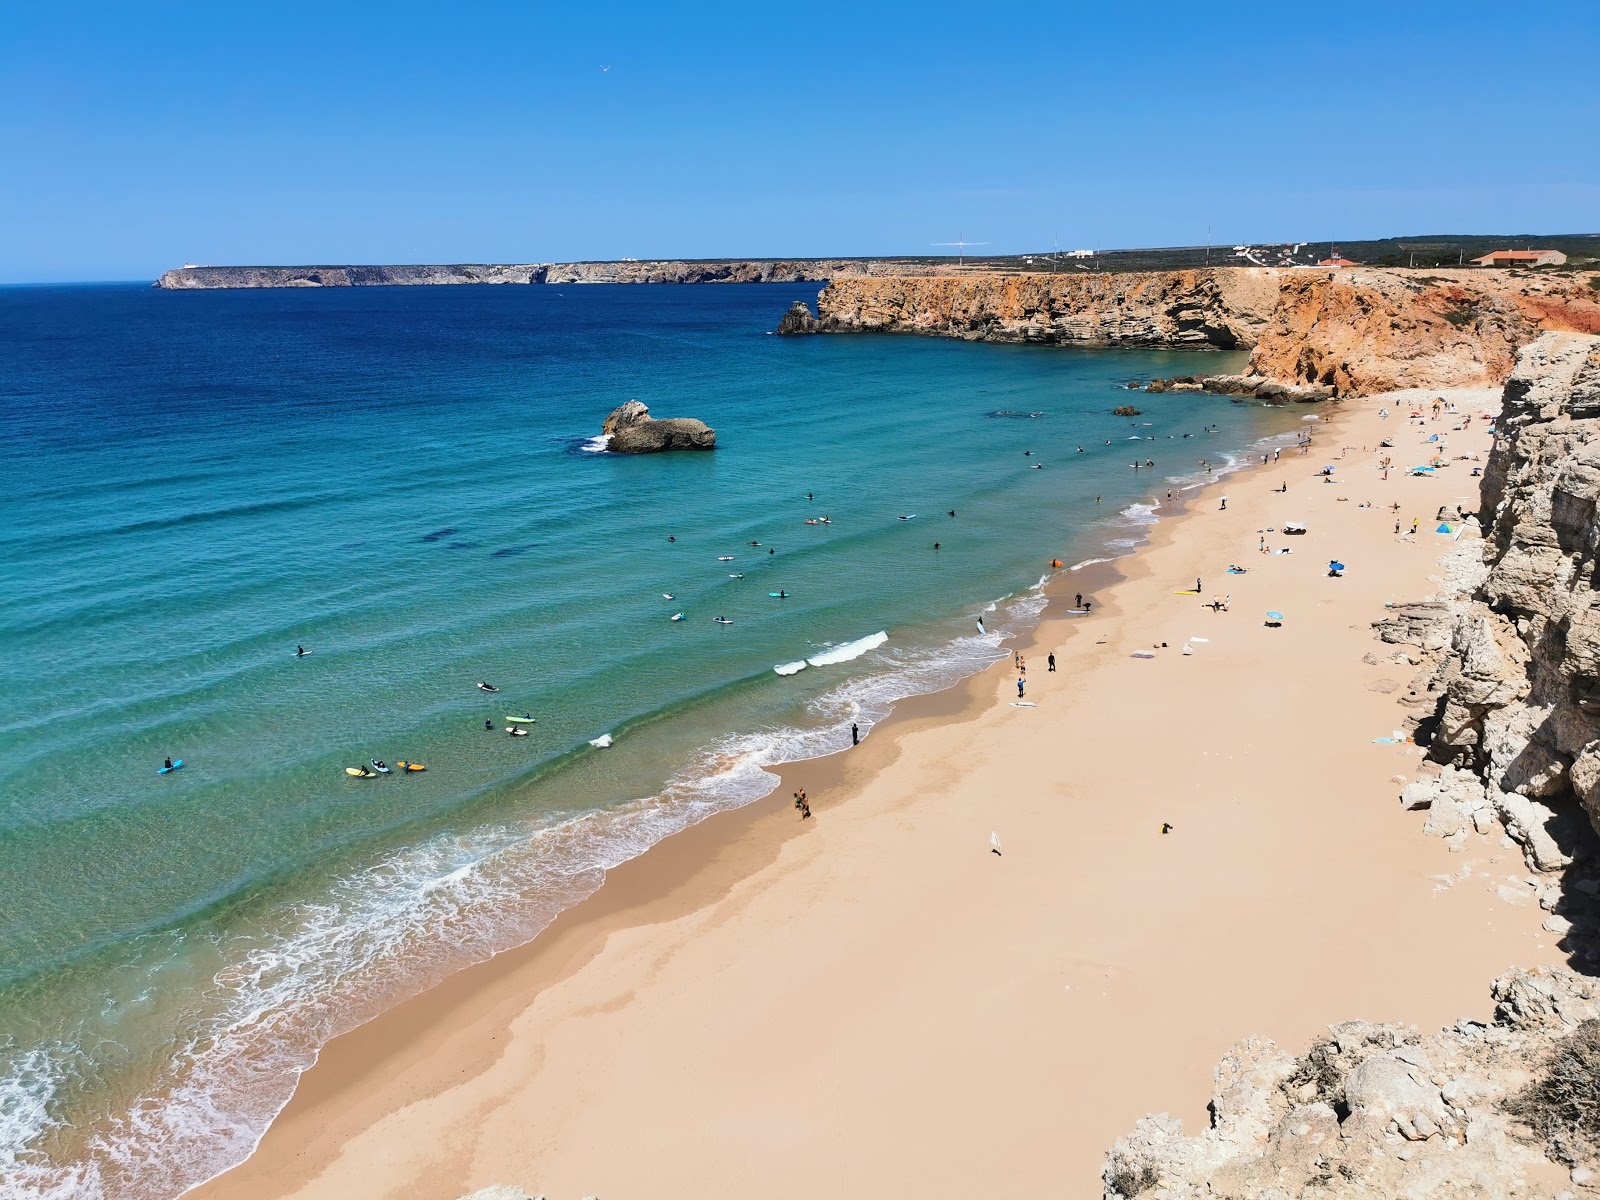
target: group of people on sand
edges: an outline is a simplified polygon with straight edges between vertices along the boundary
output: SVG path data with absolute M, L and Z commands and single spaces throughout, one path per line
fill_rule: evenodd
M 802 820 L 809 819 L 813 816 L 809 806 L 807 794 L 803 788 L 793 793 L 793 801 L 794 807 L 800 814 Z

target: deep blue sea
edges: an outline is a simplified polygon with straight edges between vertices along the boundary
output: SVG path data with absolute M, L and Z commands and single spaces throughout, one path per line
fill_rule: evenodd
M 579 286 L 176 292 L 119 286 L 0 289 L 0 1163 L 0 1197 L 169 1197 L 245 1157 L 324 1041 L 460 967 L 526 941 L 623 862 L 675 830 L 770 791 L 768 765 L 837 752 L 907 695 L 943 688 L 1002 656 L 1001 640 L 1035 620 L 1050 559 L 1075 563 L 1125 552 L 1158 512 L 1153 496 L 1298 425 L 1296 414 L 1192 394 L 1130 395 L 1126 381 L 1229 366 L 1228 357 L 1002 346 L 883 336 L 774 337 L 767 331 L 815 286 Z M 629 398 L 716 427 L 716 452 L 636 457 L 596 452 L 602 417 Z M 344 770 L 374 760 L 424 762 L 426 771 L 355 779 Z M 509 737 L 505 717 L 526 715 L 531 736 Z M 1145 415 L 1111 417 L 1131 397 Z

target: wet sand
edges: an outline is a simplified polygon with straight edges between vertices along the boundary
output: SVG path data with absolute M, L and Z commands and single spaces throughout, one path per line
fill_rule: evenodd
M 1475 509 L 1478 481 L 1462 461 L 1425 480 L 1374 469 L 1382 436 L 1403 468 L 1421 460 L 1428 433 L 1448 432 L 1451 455 L 1487 453 L 1486 430 L 1407 426 L 1405 397 L 1350 401 L 1316 426 L 1314 451 L 1230 477 L 1154 528 L 1149 543 L 1117 564 L 1064 573 L 1028 646 L 1027 708 L 1014 707 L 1016 674 L 1006 663 L 946 692 L 905 703 L 857 749 L 788 769 L 774 797 L 676 835 L 625 866 L 531 945 L 465 972 L 331 1044 L 249 1162 L 190 1195 L 201 1197 L 454 1197 L 502 1181 L 554 1196 L 641 1196 L 1020 1193 L 1041 1188 L 1096 1195 L 1103 1151 L 1143 1113 L 1164 1110 L 1203 1125 L 1213 1062 L 1252 1033 L 1298 1050 L 1329 1022 L 1358 1016 L 1426 1025 L 1489 1012 L 1487 982 L 1506 966 L 1561 960 L 1534 918 L 1497 900 L 1492 885 L 1523 871 L 1519 855 L 1482 841 L 1464 856 L 1421 834 L 1421 816 L 1400 812 L 1393 775 L 1414 775 L 1418 749 L 1372 743 L 1403 724 L 1398 697 L 1413 670 L 1391 663 L 1370 629 L 1386 602 L 1425 597 L 1451 539 L 1431 533 L 1439 504 Z M 1306 537 L 1265 536 L 1292 555 L 1260 555 L 1257 530 L 1305 519 Z M 1456 393 L 1464 413 L 1495 409 L 1496 392 Z M 816 819 L 799 822 L 786 797 L 806 787 Z M 1391 501 L 1424 532 L 1396 539 Z M 1089 617 L 1065 615 L 1078 590 L 1097 600 Z M 1446 888 L 1435 880 L 1472 862 L 1478 875 Z M 1350 565 L 1344 579 L 1326 577 L 1330 557 Z M 1315 478 L 1323 463 L 1336 463 L 1335 485 Z M 1230 592 L 1229 612 L 1200 606 Z

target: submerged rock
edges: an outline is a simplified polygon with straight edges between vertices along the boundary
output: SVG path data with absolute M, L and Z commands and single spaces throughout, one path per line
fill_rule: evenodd
M 646 405 L 636 400 L 630 400 L 613 411 L 604 421 L 602 431 L 609 439 L 607 449 L 619 453 L 647 453 L 671 450 L 709 450 L 715 448 L 715 431 L 700 420 L 691 418 L 652 418 Z

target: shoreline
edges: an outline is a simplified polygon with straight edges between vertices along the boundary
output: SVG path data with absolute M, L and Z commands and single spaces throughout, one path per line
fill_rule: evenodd
M 597 894 L 564 913 L 534 942 L 463 971 L 329 1044 L 248 1161 L 188 1194 L 266 1196 L 323 1194 L 319 1185 L 357 1140 L 366 1141 L 385 1123 L 405 1121 L 407 1110 L 449 1100 L 451 1091 L 488 1078 L 525 1033 L 518 1030 L 543 999 L 595 966 L 617 942 L 649 940 L 650 932 L 693 920 L 718 906 L 739 905 L 758 877 L 777 875 L 767 888 L 784 884 L 784 859 L 803 856 L 809 837 L 893 776 L 917 769 L 912 762 L 890 771 L 918 749 L 924 734 L 939 738 L 1009 713 L 991 667 L 942 692 L 905 700 L 858 750 L 784 767 L 772 795 L 684 830 L 613 871 Z M 1100 593 L 1089 630 L 1106 634 L 1124 618 L 1123 592 L 1153 578 L 1152 558 L 1183 544 L 1183 532 L 1206 516 L 1194 501 L 1213 494 L 1204 484 L 1186 495 L 1187 505 L 1149 527 L 1141 544 L 1126 556 L 1076 572 L 1062 571 L 1074 587 L 1105 570 L 1088 591 L 1115 588 L 1110 597 Z M 1095 654 L 1060 610 L 1060 596 L 1048 590 L 1049 600 L 1021 650 L 1031 656 L 1049 646 L 1076 660 Z M 446 1195 L 480 1182 L 516 1182 L 535 1189 L 550 1186 L 535 1176 L 482 1175 L 460 1158 L 424 1169 L 430 1185 L 415 1194 Z M 1224 477 L 1235 490 L 1265 491 L 1264 474 L 1306 478 L 1311 462 L 1294 455 L 1281 473 L 1250 464 Z M 817 824 L 767 820 L 782 813 L 782 795 L 800 785 L 813 792 Z M 1347 407 L 1318 424 L 1315 431 L 1337 439 L 1357 409 Z M 1463 998 L 1480 1005 L 1481 983 Z

